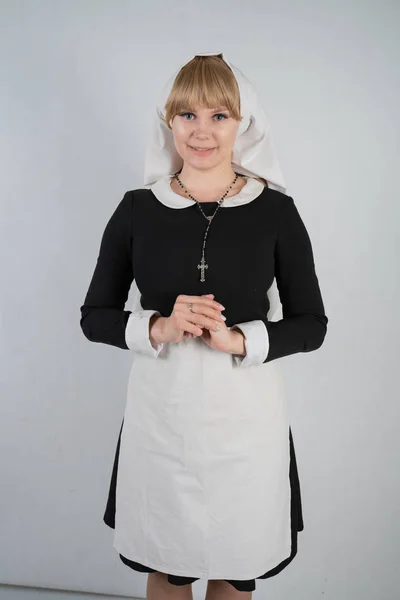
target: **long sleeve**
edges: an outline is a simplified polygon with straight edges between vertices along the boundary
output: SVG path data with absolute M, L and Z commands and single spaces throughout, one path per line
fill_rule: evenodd
M 149 337 L 149 322 L 152 315 L 159 312 L 155 310 L 147 310 L 134 312 L 125 310 L 125 305 L 134 276 L 132 260 L 132 195 L 128 191 L 118 205 L 108 222 L 103 233 L 96 265 L 84 302 L 80 309 L 81 313 L 80 325 L 84 334 L 90 341 L 112 345 L 122 349 L 128 349 L 157 357 L 163 345 L 159 344 L 155 349 L 151 344 Z
M 260 365 L 275 359 L 299 352 L 307 352 L 318 349 L 322 344 L 326 335 L 328 319 L 325 313 L 315 268 L 312 247 L 308 233 L 291 196 L 286 196 L 280 201 L 282 205 L 275 251 L 275 274 L 282 307 L 283 319 L 275 322 L 267 319 L 259 319 L 233 325 L 232 330 L 239 329 L 243 333 L 246 352 L 244 356 L 233 355 L 237 367 L 244 368 Z
M 245 368 L 251 366 L 256 366 L 264 363 L 269 351 L 269 337 L 267 329 L 262 320 L 254 320 L 233 325 L 230 330 L 235 330 L 239 329 L 243 334 L 246 353 L 245 356 L 233 355 L 233 358 L 239 368 Z
M 262 362 L 266 362 L 299 352 L 308 352 L 318 349 L 322 344 L 326 335 L 328 319 L 326 315 L 315 268 L 312 246 L 308 233 L 292 197 L 287 196 L 281 200 L 281 213 L 275 249 L 275 275 L 282 307 L 283 318 L 278 321 L 263 320 L 269 336 L 269 348 L 267 358 Z
M 157 358 L 164 346 L 164 343 L 157 344 L 155 347 L 151 345 L 149 326 L 151 317 L 155 314 L 162 316 L 160 312 L 156 310 L 149 309 L 149 310 L 134 311 L 129 315 L 125 333 L 125 340 L 128 347 L 131 350 Z

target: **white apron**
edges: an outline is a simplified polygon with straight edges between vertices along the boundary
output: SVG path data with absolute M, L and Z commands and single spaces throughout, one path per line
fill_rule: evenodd
M 209 579 L 254 579 L 272 569 L 291 554 L 289 423 L 284 390 L 284 380 L 278 361 L 273 361 L 257 366 L 240 368 L 230 354 L 210 349 L 203 340 L 184 338 L 178 344 L 165 344 L 157 358 L 134 352 L 129 379 L 117 474 L 114 548 L 126 558 L 168 574 Z

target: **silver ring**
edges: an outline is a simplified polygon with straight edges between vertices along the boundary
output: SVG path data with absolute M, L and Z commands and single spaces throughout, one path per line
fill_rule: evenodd
M 189 306 L 189 310 L 192 312 L 193 312 L 192 308 L 193 304 L 192 303 L 188 303 L 190 304 L 187 306 Z

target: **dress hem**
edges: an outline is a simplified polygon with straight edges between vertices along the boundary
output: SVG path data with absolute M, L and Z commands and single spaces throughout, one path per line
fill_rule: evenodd
M 290 450 L 290 465 L 289 474 L 291 485 L 291 522 L 292 550 L 290 555 L 264 574 L 248 580 L 228 579 L 219 577 L 214 579 L 224 580 L 228 582 L 239 591 L 254 591 L 256 588 L 256 580 L 265 579 L 276 575 L 282 571 L 293 559 L 297 554 L 297 533 L 304 530 L 300 485 L 291 428 L 289 428 Z M 118 465 L 120 441 L 123 424 L 122 422 L 114 460 L 106 508 L 103 517 L 103 522 L 110 528 L 115 530 L 116 484 Z M 138 572 L 151 573 L 159 570 L 129 559 L 119 552 L 119 557 L 125 565 Z M 202 577 L 174 575 L 168 573 L 168 582 L 174 585 L 179 586 L 193 583 Z

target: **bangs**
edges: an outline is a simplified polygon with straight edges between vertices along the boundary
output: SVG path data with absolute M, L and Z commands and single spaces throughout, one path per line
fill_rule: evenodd
M 174 81 L 173 85 L 165 106 L 165 121 L 170 129 L 170 121 L 182 110 L 194 111 L 195 106 L 200 105 L 207 108 L 212 109 L 225 107 L 229 112 L 231 117 L 237 120 L 241 120 L 240 109 L 240 94 L 238 85 L 233 72 L 219 54 L 214 56 L 196 56 L 180 70 Z

